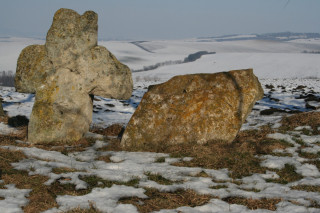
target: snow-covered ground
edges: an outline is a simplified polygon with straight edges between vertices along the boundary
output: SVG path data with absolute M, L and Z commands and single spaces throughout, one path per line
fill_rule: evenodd
M 292 147 L 275 151 L 291 155 L 285 156 L 262 155 L 258 156 L 262 161 L 261 165 L 270 169 L 266 174 L 256 174 L 233 181 L 227 168 L 218 170 L 188 167 L 175 167 L 171 163 L 191 160 L 187 158 L 171 158 L 168 154 L 156 153 L 101 151 L 100 149 L 109 143 L 98 138 L 94 145 L 81 152 L 75 152 L 65 155 L 56 151 L 48 151 L 33 147 L 9 146 L 1 146 L 2 149 L 21 150 L 28 158 L 13 164 L 14 168 L 28 171 L 29 175 L 40 174 L 49 178 L 45 184 L 49 185 L 58 180 L 63 184 L 71 183 L 76 185 L 76 189 L 84 189 L 88 184 L 79 177 L 94 175 L 106 180 L 119 181 L 128 181 L 138 177 L 139 183 L 134 187 L 114 184 L 111 188 L 95 188 L 88 195 L 79 196 L 61 195 L 56 198 L 59 207 L 45 212 L 59 212 L 78 207 L 88 208 L 92 200 L 98 209 L 104 212 L 138 212 L 133 205 L 117 203 L 120 198 L 135 196 L 141 198 L 146 198 L 144 187 L 151 187 L 164 191 L 174 191 L 178 189 L 191 189 L 200 194 L 208 194 L 221 198 L 211 199 L 209 203 L 198 207 L 180 207 L 174 210 L 163 210 L 159 212 L 271 212 L 263 209 L 251 210 L 241 205 L 231 204 L 220 199 L 233 196 L 238 196 L 255 199 L 264 198 L 282 198 L 281 202 L 277 204 L 277 212 L 320 212 L 318 208 L 311 207 L 311 200 L 320 205 L 320 194 L 316 192 L 299 191 L 290 188 L 297 185 L 305 185 L 320 186 L 320 173 L 315 165 L 308 163 L 309 159 L 298 156 L 300 151 L 317 154 L 320 150 L 320 135 L 310 136 L 303 134 L 304 130 L 311 127 L 303 126 L 290 133 L 276 133 L 268 135 L 269 138 L 287 141 Z M 196 73 L 212 73 L 236 69 L 253 68 L 265 91 L 265 97 L 257 103 L 241 130 L 256 129 L 268 123 L 277 132 L 282 116 L 294 111 L 316 111 L 320 109 L 320 102 L 314 100 L 320 99 L 320 54 L 306 54 L 302 51 L 320 51 L 320 40 L 300 40 L 287 42 L 248 40 L 218 42 L 214 40 L 189 39 L 187 40 L 134 42 L 114 41 L 101 41 L 99 45 L 104 45 L 122 61 L 134 70 L 166 61 L 182 60 L 190 54 L 200 51 L 216 52 L 216 54 L 206 55 L 193 62 L 163 66 L 153 70 L 133 73 L 134 91 L 131 98 L 125 101 L 107 99 L 102 97 L 95 97 L 93 119 L 93 126 L 106 127 L 115 123 L 126 125 L 149 85 L 164 82 L 176 75 Z M 0 38 L 0 70 L 15 70 L 16 62 L 21 49 L 30 44 L 44 44 L 43 40 L 16 38 Z M 14 88 L 3 88 L 0 91 L 3 101 L 4 110 L 11 116 L 21 115 L 30 116 L 34 100 L 34 95 L 17 93 Z M 6 189 L 0 189 L 0 197 L 5 199 L 0 201 L 0 212 L 22 212 L 22 207 L 27 205 L 30 189 L 18 189 L 13 185 L 5 185 Z M 301 180 L 285 184 L 272 183 L 267 180 L 279 178 L 271 169 L 283 169 L 285 164 L 294 165 L 298 174 L 303 175 Z M 158 174 L 176 183 L 172 185 L 162 185 L 147 178 L 146 173 Z M 55 168 L 71 168 L 78 171 L 58 174 L 51 172 Z M 0 134 L 6 134 L 17 130 L 0 123 Z M 102 156 L 110 156 L 111 163 L 95 160 Z M 202 170 L 210 177 L 196 177 Z M 306 144 L 303 148 L 296 142 L 298 138 Z M 271 109 L 277 109 L 273 114 L 261 113 Z M 157 162 L 157 158 L 165 158 L 164 162 Z M 214 189 L 221 184 L 224 188 Z

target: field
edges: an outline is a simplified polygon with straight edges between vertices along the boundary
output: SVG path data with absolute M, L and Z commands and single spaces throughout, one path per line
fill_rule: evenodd
M 104 45 L 121 61 L 133 69 L 134 91 L 130 100 L 113 100 L 95 96 L 93 122 L 90 133 L 83 139 L 74 143 L 66 144 L 61 143 L 32 145 L 26 141 L 26 123 L 12 120 L 16 115 L 30 116 L 35 95 L 18 93 L 9 87 L 2 87 L 0 94 L 3 99 L 3 106 L 9 117 L 1 120 L 0 127 L 0 212 L 161 212 L 165 213 L 174 212 L 320 212 L 320 54 L 310 54 L 320 50 L 320 39 L 277 40 L 227 39 L 221 41 L 213 38 L 166 41 L 101 41 L 99 45 Z M 253 68 L 263 87 L 265 95 L 263 99 L 257 102 L 234 142 L 230 145 L 218 144 L 207 144 L 200 146 L 188 144 L 182 146 L 152 147 L 147 153 L 136 150 L 122 150 L 119 146 L 119 135 L 138 105 L 149 85 L 164 82 L 176 75 L 196 73 L 210 73 L 247 68 Z M 22 48 L 33 43 L 44 44 L 42 40 L 19 38 L 0 38 L 0 70 L 15 70 L 17 57 Z M 184 63 L 184 59 L 200 50 L 216 54 L 207 54 L 194 61 Z M 17 127 L 10 127 L 6 124 L 13 122 Z

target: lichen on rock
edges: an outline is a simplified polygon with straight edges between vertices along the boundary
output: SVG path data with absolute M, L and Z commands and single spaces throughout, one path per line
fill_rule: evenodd
M 97 95 L 109 98 L 127 99 L 131 97 L 133 85 L 130 69 L 125 65 L 120 63 L 105 47 L 97 46 L 98 15 L 92 11 L 88 11 L 81 15 L 74 11 L 69 9 L 60 9 L 54 15 L 53 22 L 47 34 L 45 45 L 31 45 L 22 50 L 17 63 L 17 70 L 15 80 L 17 92 L 36 93 L 35 103 L 30 118 L 28 129 L 28 140 L 33 143 L 60 141 L 70 141 L 79 140 L 89 129 L 92 118 L 93 105 L 90 95 Z
M 139 150 L 143 150 L 146 145 L 164 143 L 171 144 L 188 143 L 192 142 L 202 144 L 212 141 L 217 141 L 229 143 L 233 141 L 252 108 L 255 102 L 263 97 L 263 90 L 257 78 L 253 73 L 252 69 L 234 71 L 211 74 L 198 74 L 177 76 L 162 84 L 151 86 L 148 91 L 143 97 L 140 104 L 128 124 L 124 133 L 121 143 L 123 147 L 133 147 Z

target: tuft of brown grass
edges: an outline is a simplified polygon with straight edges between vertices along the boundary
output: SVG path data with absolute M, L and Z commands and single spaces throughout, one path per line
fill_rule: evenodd
M 278 179 L 270 179 L 266 180 L 269 182 L 273 182 L 282 184 L 286 184 L 292 182 L 300 180 L 304 177 L 303 176 L 299 174 L 295 171 L 295 166 L 294 166 L 290 164 L 285 164 L 285 166 L 283 169 L 279 170 L 272 169 L 280 176 Z
M 291 189 L 296 190 L 304 191 L 313 192 L 320 192 L 320 186 L 310 185 L 298 185 L 296 186 L 292 186 Z
M 178 190 L 174 192 L 159 192 L 158 190 L 151 188 L 147 188 L 145 194 L 149 197 L 145 199 L 134 197 L 119 199 L 119 203 L 126 204 L 131 204 L 137 207 L 138 211 L 141 213 L 146 213 L 156 211 L 163 209 L 175 209 L 182 206 L 188 206 L 192 207 L 204 205 L 210 201 L 213 197 L 210 195 L 198 195 L 195 191 L 191 190 Z
M 88 208 L 90 209 L 83 209 L 79 207 L 77 208 L 72 209 L 68 211 L 62 212 L 63 213 L 103 213 L 99 210 L 98 210 L 93 202 L 89 202 L 90 207 Z
M 307 163 L 315 165 L 318 169 L 319 171 L 320 169 L 320 160 L 311 160 L 307 162 L 305 163 Z
M 80 171 L 73 168 L 67 168 L 57 167 L 59 168 L 54 168 L 53 167 L 52 172 L 57 174 L 68 173 L 74 172 L 78 172 Z
M 305 113 L 300 113 L 296 114 L 286 117 L 283 118 L 281 122 L 282 126 L 281 125 L 280 129 L 285 131 L 290 130 L 295 130 L 293 129 L 299 126 L 311 126 L 313 130 L 312 133 L 313 134 L 315 135 L 320 134 L 320 131 L 317 129 L 320 125 L 320 112 L 303 112 Z
M 298 151 L 300 157 L 310 159 L 316 159 L 320 158 L 320 152 L 316 153 L 317 154 L 312 153 L 304 152 L 300 150 L 299 149 L 299 153 Z
M 111 163 L 112 161 L 111 162 L 110 156 L 100 156 L 94 160 L 101 161 L 103 161 L 107 163 Z
M 217 189 L 228 188 L 228 186 L 226 185 L 215 185 L 217 186 L 212 186 L 209 188 L 213 189 Z
M 194 176 L 197 177 L 211 177 L 204 171 L 202 171 L 196 175 Z
M 106 128 L 92 127 L 90 130 L 91 132 L 100 134 L 106 136 L 116 136 L 120 137 L 122 134 L 124 130 L 124 129 L 123 125 L 119 124 L 113 124 L 111 125 Z
M 108 145 L 103 147 L 98 150 L 100 151 L 124 151 L 120 145 L 120 139 L 116 138 L 111 138 L 113 139 L 108 139 Z
M 88 184 L 88 190 L 92 191 L 91 190 L 96 187 L 104 188 L 106 187 L 110 188 L 113 184 L 131 186 L 136 186 L 139 182 L 140 180 L 137 178 L 135 178 L 127 182 L 116 181 L 106 180 L 94 175 L 92 176 L 83 176 L 79 178 L 84 181 Z
M 10 145 L 17 145 L 16 140 L 20 140 L 24 141 L 26 137 L 23 135 L 17 134 L 19 135 L 15 134 L 12 134 L 8 135 L 0 135 L 0 144 L 1 146 Z M 20 144 L 20 146 L 27 146 L 24 144 Z
M 77 141 L 61 142 L 60 142 L 40 143 L 32 145 L 38 148 L 50 151 L 56 151 L 61 152 L 61 153 L 66 155 L 71 152 L 78 152 L 85 151 L 87 147 L 92 146 L 95 142 L 96 140 L 88 138 L 83 138 Z
M 158 184 L 165 185 L 171 185 L 175 183 L 182 183 L 178 181 L 173 181 L 169 180 L 158 174 L 153 174 L 149 172 L 144 174 L 148 177 L 148 179 L 158 183 Z
M 279 198 L 267 198 L 257 199 L 238 197 L 228 197 L 221 200 L 223 200 L 231 204 L 235 204 L 247 206 L 250 210 L 261 209 L 265 209 L 269 210 L 274 211 L 277 209 L 276 205 L 283 200 Z

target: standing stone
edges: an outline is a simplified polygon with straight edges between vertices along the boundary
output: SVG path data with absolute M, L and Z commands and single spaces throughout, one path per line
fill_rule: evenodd
M 252 108 L 255 102 L 263 97 L 263 90 L 257 78 L 253 73 L 252 69 L 210 74 L 198 74 L 178 76 L 174 77 L 165 83 L 149 87 L 148 91 L 143 97 L 140 104 L 128 124 L 123 136 L 121 143 L 122 147 L 134 148 L 142 151 L 146 145 L 149 147 L 160 143 L 175 144 L 191 142 L 202 144 L 213 141 L 222 141 L 228 143 L 232 142 L 236 136 L 242 124 L 246 119 Z
M 131 96 L 133 85 L 130 69 L 126 65 L 122 64 L 103 46 L 97 46 L 97 23 L 98 19 L 97 14 L 92 11 L 88 11 L 81 15 L 70 9 L 60 9 L 55 13 L 52 25 L 48 32 L 45 45 L 33 45 L 25 48 L 21 53 L 18 60 L 15 82 L 17 92 L 36 93 L 35 101 L 28 128 L 28 140 L 33 143 L 43 142 L 66 141 L 72 141 L 79 140 L 89 129 L 92 118 L 93 104 L 90 95 L 96 95 L 108 98 L 127 99 Z

